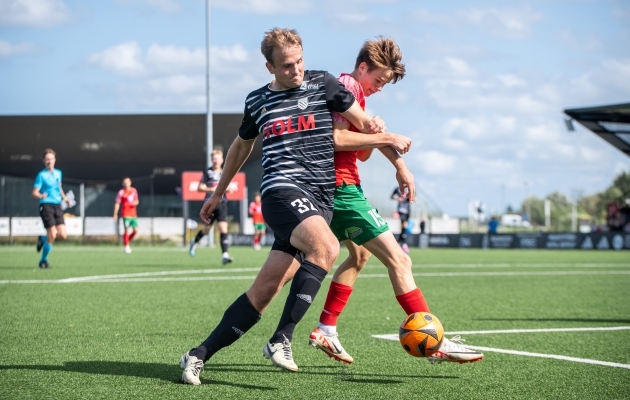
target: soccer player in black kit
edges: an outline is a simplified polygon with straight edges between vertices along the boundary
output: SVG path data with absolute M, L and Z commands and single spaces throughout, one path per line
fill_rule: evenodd
M 216 221 L 218 226 L 220 235 L 220 241 L 222 252 L 222 263 L 226 264 L 234 261 L 228 252 L 228 214 L 227 199 L 224 195 L 221 199 L 221 203 L 212 216 L 204 226 L 197 234 L 190 244 L 189 251 L 190 256 L 194 257 L 196 248 L 198 244 L 204 236 L 208 234 L 212 226 Z M 208 200 L 214 192 L 222 174 L 222 166 L 224 161 L 223 156 L 223 151 L 214 149 L 211 154 L 211 159 L 212 165 L 205 171 L 199 184 L 198 191 L 207 193 L 205 200 Z
M 275 79 L 270 83 L 250 93 L 246 98 L 244 116 L 238 135 L 228 151 L 222 176 L 212 196 L 205 202 L 200 215 L 205 222 L 216 209 L 231 180 L 248 157 L 258 136 L 263 136 L 263 180 L 261 186 L 263 217 L 274 233 L 275 239 L 271 252 L 251 287 L 228 307 L 219 323 L 204 342 L 184 354 L 179 361 L 183 369 L 182 382 L 199 386 L 199 376 L 205 362 L 221 349 L 232 344 L 257 323 L 267 306 L 286 283 L 293 280 L 280 322 L 282 327 L 265 347 L 265 356 L 274 357 L 280 354 L 290 354 L 290 337 L 296 324 L 305 314 L 339 253 L 339 243 L 328 226 L 332 217 L 335 184 L 334 149 L 331 111 L 339 112 L 362 132 L 374 134 L 368 135 L 353 133 L 350 141 L 358 146 L 391 145 L 402 153 L 407 152 L 412 141 L 400 135 L 384 133 L 385 125 L 380 118 L 367 116 L 353 96 L 335 77 L 324 71 L 305 71 L 302 55 L 302 41 L 295 30 L 274 28 L 266 33 L 261 44 L 261 50 L 267 61 L 266 66 Z

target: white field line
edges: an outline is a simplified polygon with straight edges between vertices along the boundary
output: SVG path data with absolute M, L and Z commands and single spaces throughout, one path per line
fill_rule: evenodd
M 470 348 L 483 351 L 525 356 L 553 359 L 581 363 L 619 368 L 630 369 L 630 364 L 624 364 L 597 360 L 572 357 L 560 355 L 537 353 L 528 352 L 485 347 L 477 346 L 466 346 Z
M 119 279 L 134 278 L 156 276 L 178 275 L 197 274 L 208 274 L 230 272 L 254 272 L 260 270 L 260 268 L 226 268 L 222 269 L 187 270 L 171 271 L 146 272 L 140 273 L 118 274 L 90 276 L 61 279 L 61 283 L 71 283 L 85 281 L 89 281 L 107 279 Z
M 619 368 L 630 369 L 630 365 L 596 360 L 579 358 L 560 355 L 527 352 L 514 350 L 502 349 L 478 346 L 466 345 L 469 348 L 483 351 L 525 356 L 555 359 L 560 360 Z M 491 330 L 483 331 L 465 331 L 445 332 L 445 335 L 470 334 L 518 333 L 532 333 L 555 332 L 570 332 L 601 331 L 630 330 L 630 326 L 621 326 L 617 327 L 603 327 L 581 328 L 560 328 L 538 329 Z M 395 341 L 399 340 L 398 334 L 387 334 L 383 335 L 371 335 L 375 338 Z
M 182 273 L 204 273 L 202 271 L 214 271 L 212 270 L 194 270 L 193 271 L 169 271 L 159 272 L 139 273 L 140 274 L 146 274 L 139 277 L 127 277 L 123 274 L 119 275 L 103 276 L 98 276 L 97 280 L 92 277 L 86 277 L 68 278 L 56 280 L 0 280 L 0 284 L 28 284 L 51 283 L 86 283 L 109 282 L 167 282 L 188 281 L 249 280 L 255 279 L 255 276 L 213 276 L 191 277 L 158 277 L 152 278 L 157 274 L 168 275 L 172 272 L 175 274 Z M 499 272 L 456 272 L 414 273 L 413 277 L 470 277 L 481 276 L 485 277 L 498 276 L 556 276 L 579 275 L 630 275 L 630 271 L 517 271 L 501 271 Z M 361 274 L 358 278 L 389 278 L 389 274 Z M 329 274 L 327 278 L 329 279 L 333 276 Z M 233 268 L 232 272 L 239 271 Z
M 475 331 L 451 331 L 445 332 L 445 335 L 468 335 L 491 334 L 501 334 L 524 333 L 537 333 L 560 332 L 577 332 L 600 331 L 630 330 L 630 326 L 619 326 L 615 327 L 588 327 L 566 328 L 552 328 L 530 329 L 493 330 Z M 388 340 L 398 340 L 398 334 L 384 334 L 380 335 L 373 335 L 371 337 Z M 465 345 L 469 347 L 471 346 Z

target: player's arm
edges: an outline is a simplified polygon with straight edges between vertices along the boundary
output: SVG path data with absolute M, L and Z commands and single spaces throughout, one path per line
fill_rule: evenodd
M 361 107 L 359 103 L 355 100 L 351 106 L 346 111 L 341 113 L 345 118 L 361 132 L 366 133 L 378 133 L 386 131 L 386 126 L 384 121 L 380 117 L 376 116 L 373 117 L 367 114 Z
M 401 195 L 406 193 L 410 202 L 414 202 L 416 197 L 416 193 L 413 174 L 409 170 L 400 154 L 390 147 L 383 147 L 379 149 L 382 153 L 392 164 L 396 170 L 396 176 L 399 186 L 399 190 Z M 393 200 L 396 193 L 395 191 L 391 197 Z
M 212 187 L 207 185 L 206 183 L 202 181 L 202 182 L 199 183 L 197 190 L 199 192 L 210 193 L 214 193 L 216 187 Z
M 41 193 L 40 190 L 42 186 L 43 182 L 40 174 L 38 174 L 36 178 L 32 192 L 32 196 L 37 199 L 39 200 L 43 199 L 47 197 L 47 193 Z
M 120 207 L 120 203 L 117 202 L 114 204 L 113 217 L 115 220 L 116 218 L 117 220 Z
M 232 180 L 249 156 L 255 143 L 255 138 L 245 140 L 238 135 L 228 150 L 225 161 L 221 177 L 212 195 L 204 204 L 201 209 L 200 216 L 204 222 L 209 223 L 208 213 L 214 211 L 219 204 L 221 198 L 227 190 Z
M 384 146 L 392 146 L 398 151 L 404 153 L 408 151 L 411 144 L 411 140 L 405 136 L 392 133 L 384 133 L 366 134 L 355 132 L 349 130 L 350 122 L 333 121 L 333 136 L 335 151 L 357 151 L 383 147 Z
M 135 198 L 136 200 L 132 203 L 134 206 L 138 206 L 139 204 L 139 197 L 137 191 L 138 190 L 134 190 L 135 194 Z

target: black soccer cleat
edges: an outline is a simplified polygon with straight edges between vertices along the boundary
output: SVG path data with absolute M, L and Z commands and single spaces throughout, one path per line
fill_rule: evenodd
M 51 267 L 47 261 L 41 261 L 39 264 L 39 268 L 44 269 L 50 269 Z
M 40 252 L 44 244 L 44 239 L 43 241 L 42 236 L 38 236 L 37 243 L 37 247 L 36 245 L 37 251 L 38 252 Z

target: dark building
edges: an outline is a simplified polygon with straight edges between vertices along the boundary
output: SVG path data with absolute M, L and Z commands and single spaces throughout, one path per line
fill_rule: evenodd
M 85 183 L 86 216 L 111 215 L 115 194 L 123 177 L 130 176 L 141 197 L 140 216 L 182 216 L 180 192 L 182 171 L 203 171 L 206 160 L 206 114 L 154 115 L 75 115 L 53 116 L 0 116 L 0 173 L 3 177 L 0 195 L 0 215 L 37 215 L 36 201 L 30 197 L 34 176 L 43 168 L 42 157 L 44 149 L 51 148 L 57 152 L 57 167 L 63 171 L 64 188 L 78 193 L 78 184 Z M 242 119 L 242 114 L 214 114 L 213 119 L 213 147 L 226 151 L 236 136 Z M 262 154 L 260 140 L 242 170 L 246 173 L 250 199 L 259 188 L 262 174 L 261 159 Z M 191 215 L 196 215 L 196 203 L 191 203 Z

